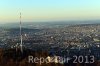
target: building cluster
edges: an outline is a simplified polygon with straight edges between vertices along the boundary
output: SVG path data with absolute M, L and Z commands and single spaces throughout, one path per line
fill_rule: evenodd
M 61 27 L 48 28 L 38 29 L 28 29 L 24 28 L 22 31 L 23 41 L 23 46 L 29 49 L 31 49 L 35 51 L 47 51 L 52 54 L 55 55 L 62 56 L 66 56 L 81 55 L 85 56 L 86 55 L 93 55 L 97 58 L 96 59 L 100 60 L 100 51 L 99 53 L 100 49 L 100 27 L 99 23 L 98 25 L 92 24 L 88 24 L 90 25 L 72 25 Z M 20 37 L 19 30 L 17 29 L 0 29 L 0 48 L 5 48 L 3 49 L 10 48 L 12 47 L 10 46 L 13 46 L 19 43 L 20 43 Z

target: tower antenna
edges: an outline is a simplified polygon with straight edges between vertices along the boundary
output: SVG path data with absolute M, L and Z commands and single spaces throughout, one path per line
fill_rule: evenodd
M 22 26 L 21 15 L 21 11 L 20 13 L 20 48 L 21 52 L 23 52 L 23 48 L 22 43 L 23 45 L 23 41 L 22 38 L 23 40 L 22 35 Z

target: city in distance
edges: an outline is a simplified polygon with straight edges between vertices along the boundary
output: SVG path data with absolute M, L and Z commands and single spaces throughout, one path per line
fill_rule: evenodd
M 98 20 L 90 20 L 88 21 L 73 21 L 65 22 L 67 21 L 49 22 L 22 22 L 22 31 L 21 29 L 22 34 L 22 38 L 23 52 L 20 51 L 20 34 L 19 23 L 13 23 L 5 24 L 0 27 L 0 49 L 2 58 L 0 58 L 2 60 L 3 60 L 1 63 L 2 63 L 5 65 L 3 66 L 8 66 L 3 62 L 7 62 L 9 66 L 10 62 L 12 66 L 14 62 L 18 62 L 16 63 L 22 66 L 29 65 L 36 65 L 38 66 L 43 65 L 47 65 L 47 66 L 51 64 L 61 66 L 72 66 L 83 65 L 87 66 L 91 65 L 94 66 L 98 66 L 99 64 L 98 65 L 100 58 L 100 21 Z M 36 61 L 36 57 L 39 58 L 38 63 L 33 62 L 33 59 L 34 57 Z M 47 58 L 45 59 L 50 63 L 42 62 L 43 58 Z M 49 59 L 54 58 L 51 60 Z M 9 60 L 7 61 L 5 61 L 5 60 Z M 53 60 L 54 62 L 51 61 Z M 41 59 L 42 56 L 42 60 Z M 39 61 L 40 59 L 41 61 Z M 26 62 L 28 63 L 25 63 Z

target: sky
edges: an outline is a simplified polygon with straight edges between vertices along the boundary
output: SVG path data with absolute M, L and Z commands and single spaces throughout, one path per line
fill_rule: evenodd
M 40 21 L 38 22 L 45 21 L 52 21 L 59 20 L 57 21 L 62 20 L 79 20 L 94 19 L 100 19 L 100 0 L 0 0 L 0 23 L 18 22 L 19 20 L 19 14 L 21 11 L 22 15 L 22 21 L 25 22 L 33 22 L 38 21 L 36 22 Z

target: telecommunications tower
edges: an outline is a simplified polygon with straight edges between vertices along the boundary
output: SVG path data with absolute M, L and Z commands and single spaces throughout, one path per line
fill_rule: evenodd
M 22 46 L 23 42 L 22 33 L 22 26 L 21 15 L 21 11 L 20 14 L 20 49 L 22 53 L 23 51 L 23 44 Z

